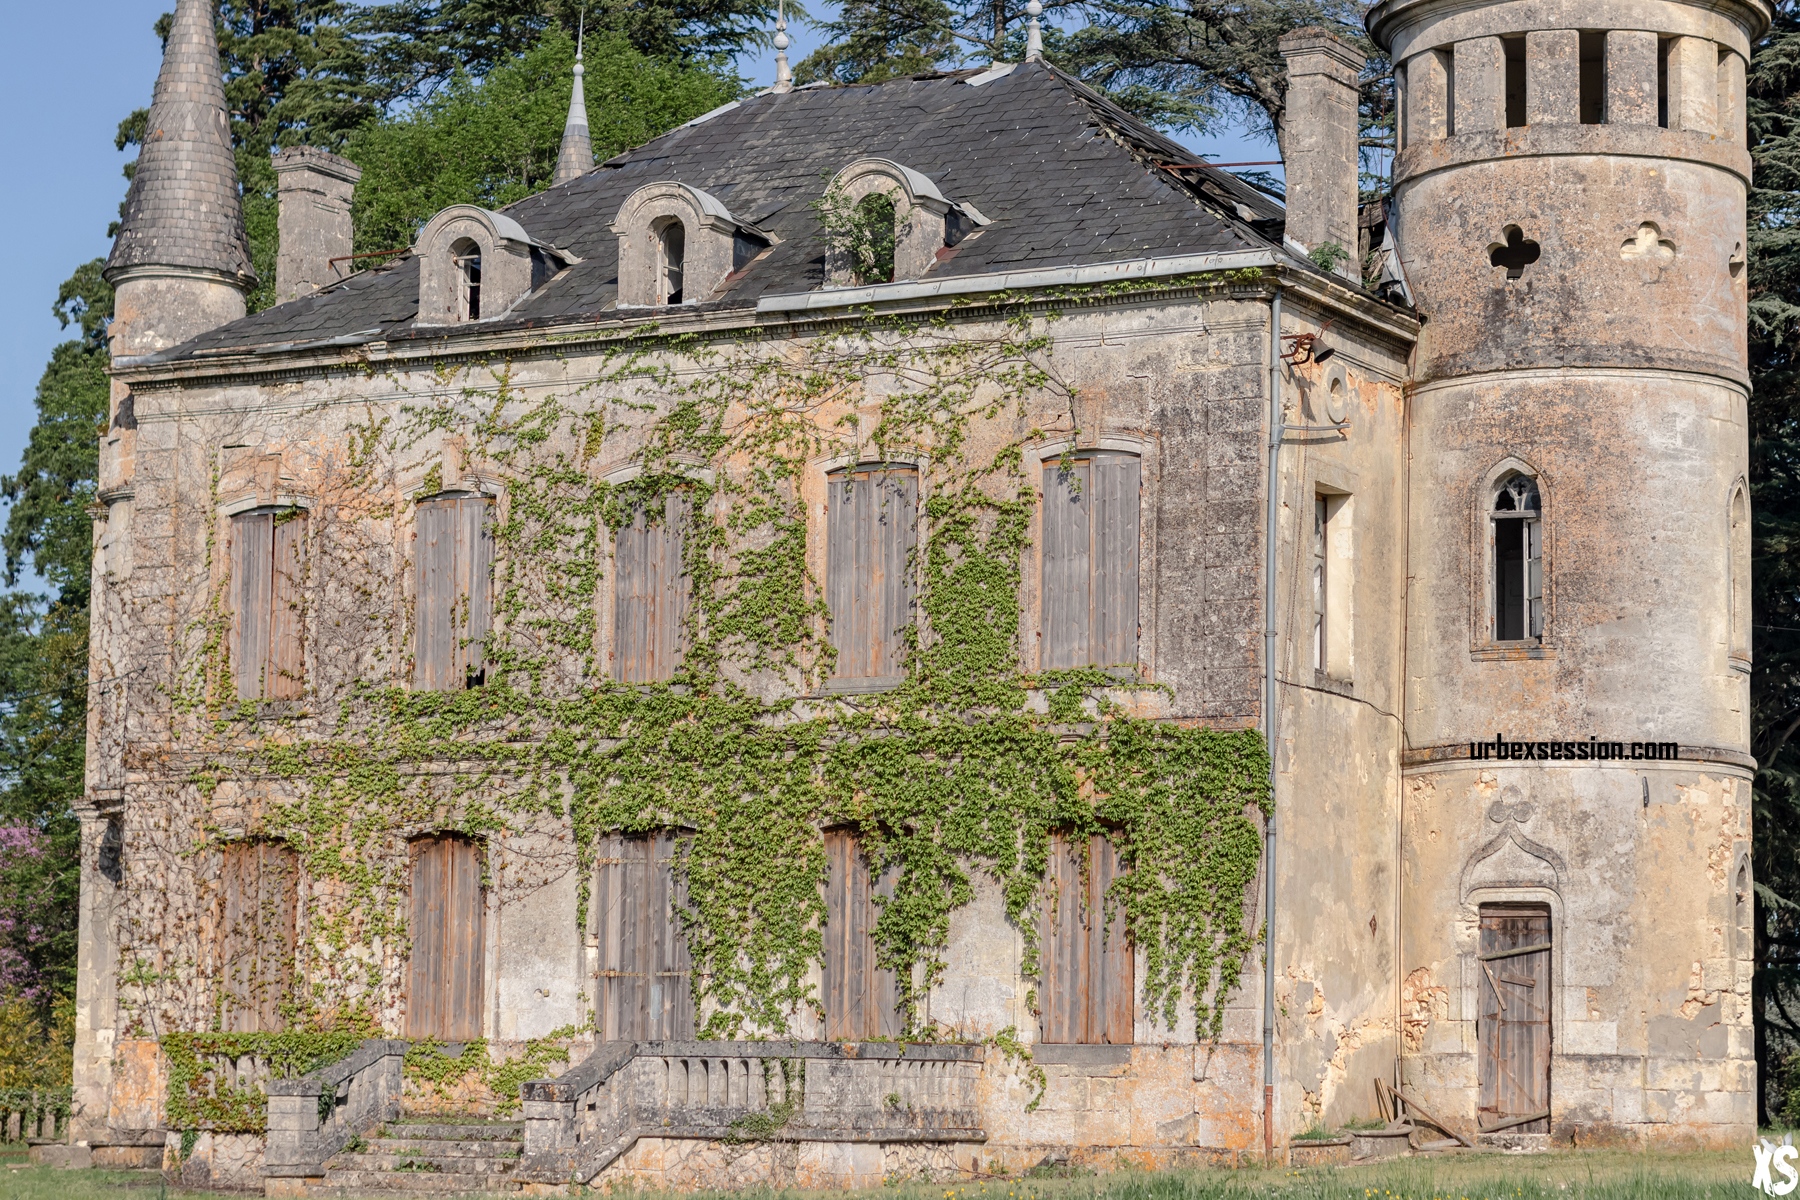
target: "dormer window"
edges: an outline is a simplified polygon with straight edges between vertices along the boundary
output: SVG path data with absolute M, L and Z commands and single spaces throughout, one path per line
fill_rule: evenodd
M 922 278 L 939 259 L 939 255 L 990 222 L 971 205 L 953 203 L 923 174 L 886 159 L 866 158 L 847 165 L 830 182 L 820 212 L 825 221 L 827 287 L 861 286 Z
M 858 284 L 890 283 L 895 276 L 896 230 L 896 205 L 892 195 L 878 192 L 865 197 L 857 204 L 858 236 L 855 270 Z
M 452 246 L 452 255 L 459 272 L 458 319 L 462 321 L 480 320 L 481 314 L 481 259 L 480 246 L 472 240 L 464 238 Z
M 420 264 L 419 325 L 446 325 L 504 318 L 516 304 L 575 260 L 572 256 L 535 240 L 511 217 L 472 205 L 455 205 L 438 213 L 425 225 L 413 250 Z
M 672 305 L 683 304 L 683 275 L 685 255 L 685 228 L 679 220 L 670 219 L 662 224 L 659 236 L 662 267 L 661 296 L 662 303 Z
M 714 196 L 691 186 L 672 181 L 648 184 L 633 192 L 621 206 L 610 227 L 618 237 L 618 304 L 624 308 L 701 303 L 713 298 L 734 272 L 744 269 L 776 240 L 770 235 L 737 219 Z

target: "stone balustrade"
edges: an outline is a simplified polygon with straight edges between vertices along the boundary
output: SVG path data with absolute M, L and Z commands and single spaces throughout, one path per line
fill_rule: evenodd
M 345 1058 L 294 1080 L 269 1080 L 267 1142 L 263 1171 L 265 1178 L 315 1178 L 323 1175 L 325 1161 L 344 1147 L 353 1137 L 399 1116 L 403 1079 L 403 1061 L 408 1042 L 398 1040 L 370 1039 Z

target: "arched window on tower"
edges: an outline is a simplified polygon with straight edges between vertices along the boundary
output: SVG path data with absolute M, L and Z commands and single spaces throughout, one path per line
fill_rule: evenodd
M 1752 656 L 1751 643 L 1752 602 L 1751 595 L 1751 537 L 1749 504 L 1746 489 L 1740 484 L 1732 493 L 1729 512 L 1729 596 L 1730 656 L 1733 666 L 1748 671 Z
M 1516 471 L 1502 479 L 1497 487 L 1490 519 L 1494 570 L 1493 609 L 1493 637 L 1498 642 L 1540 641 L 1544 625 L 1541 508 L 1537 481 Z
M 660 302 L 671 305 L 682 304 L 684 299 L 685 228 L 679 220 L 670 220 L 659 229 L 658 238 L 662 276 Z
M 457 319 L 463 321 L 479 320 L 481 315 L 482 266 L 480 245 L 473 240 L 464 238 L 458 241 L 450 249 L 458 270 Z

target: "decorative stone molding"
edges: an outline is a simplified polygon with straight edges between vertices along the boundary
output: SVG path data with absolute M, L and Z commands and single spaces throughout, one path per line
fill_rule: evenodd
M 447 325 L 497 318 L 575 259 L 566 253 L 533 239 L 514 218 L 472 205 L 460 204 L 442 210 L 425 225 L 413 250 L 420 263 L 420 300 L 418 325 Z M 479 255 L 479 303 L 476 313 L 470 315 L 464 261 L 471 252 Z
M 735 217 L 711 194 L 680 182 L 666 181 L 642 186 L 626 198 L 609 228 L 619 237 L 618 302 L 622 308 L 668 305 L 671 290 L 680 297 L 674 303 L 691 304 L 711 298 L 733 273 L 743 269 L 776 239 Z M 668 273 L 669 256 L 666 240 L 672 226 L 680 225 L 682 244 L 675 256 L 676 276 Z
M 990 221 L 971 205 L 952 203 L 929 178 L 892 160 L 870 157 L 854 161 L 839 171 L 829 186 L 854 206 L 873 194 L 886 194 L 894 200 L 896 215 L 894 281 L 918 280 L 934 265 L 941 250 L 953 246 Z M 851 287 L 859 284 L 849 250 L 830 248 L 826 256 L 827 287 Z

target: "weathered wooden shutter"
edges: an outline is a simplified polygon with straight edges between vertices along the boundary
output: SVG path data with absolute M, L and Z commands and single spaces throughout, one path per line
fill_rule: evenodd
M 484 496 L 449 496 L 419 501 L 415 513 L 415 629 L 414 687 L 423 690 L 458 690 L 484 682 L 484 643 L 491 621 L 492 561 L 491 500 Z
M 265 842 L 240 842 L 225 846 L 221 863 L 222 907 L 219 942 L 221 973 L 221 1029 L 226 1032 L 273 1032 L 284 1028 L 280 1004 L 289 997 L 294 969 L 298 873 L 297 854 L 282 844 Z
M 691 959 L 680 915 L 686 901 L 678 865 L 684 841 L 671 831 L 647 835 L 613 834 L 601 839 L 594 896 L 594 917 L 599 945 L 599 973 L 596 1020 L 600 1040 L 688 1040 L 694 1036 L 694 1011 L 691 988 Z
M 447 836 L 422 838 L 412 843 L 410 955 L 407 1018 L 408 1037 L 432 1037 L 442 1040 L 465 1040 L 482 1036 L 484 937 L 484 907 L 479 846 L 465 837 Z
M 836 829 L 825 834 L 828 867 L 823 984 L 828 1040 L 852 1040 L 897 1036 L 902 1032 L 896 972 L 878 967 L 874 928 L 880 914 L 873 896 L 892 897 L 899 869 L 891 866 L 878 881 L 871 878 L 869 864 L 853 834 Z
M 302 587 L 304 575 L 305 513 L 291 511 L 243 513 L 232 518 L 230 540 L 234 673 L 238 697 L 249 699 L 289 699 L 302 695 Z
M 900 680 L 907 648 L 906 631 L 914 622 L 914 594 L 911 558 L 916 539 L 918 476 L 913 468 L 876 465 L 834 472 L 830 477 L 827 506 L 828 545 L 827 588 L 833 646 L 837 649 L 835 674 L 840 679 Z
M 1058 461 L 1045 464 L 1042 548 L 1042 633 L 1039 659 L 1044 670 L 1088 666 L 1136 666 L 1138 654 L 1139 497 L 1140 467 L 1138 456 L 1126 453 L 1094 452 L 1068 462 Z
M 672 678 L 682 654 L 688 596 L 688 579 L 683 561 L 684 533 L 689 517 L 689 501 L 686 495 L 672 491 L 664 497 L 659 515 L 638 508 L 631 523 L 615 535 L 615 657 L 617 677 L 623 682 L 647 682 Z
M 263 696 L 272 699 L 295 699 L 302 694 L 303 657 L 302 614 L 306 520 L 304 512 L 296 510 L 273 515 L 269 658 L 263 678 Z
M 1538 905 L 1482 905 L 1480 910 L 1479 963 L 1481 970 L 1477 1032 L 1480 1059 L 1478 1120 L 1482 1129 L 1509 1128 L 1525 1133 L 1549 1131 L 1550 1063 L 1552 1041 L 1551 930 L 1549 911 Z
M 1122 872 L 1122 863 L 1110 839 L 1101 834 L 1087 838 L 1088 865 L 1084 872 L 1082 841 L 1052 834 L 1045 901 L 1040 926 L 1040 982 L 1041 1040 L 1047 1043 L 1128 1044 L 1133 1040 L 1134 998 L 1134 964 L 1122 910 L 1116 905 L 1109 921 L 1105 893 Z

